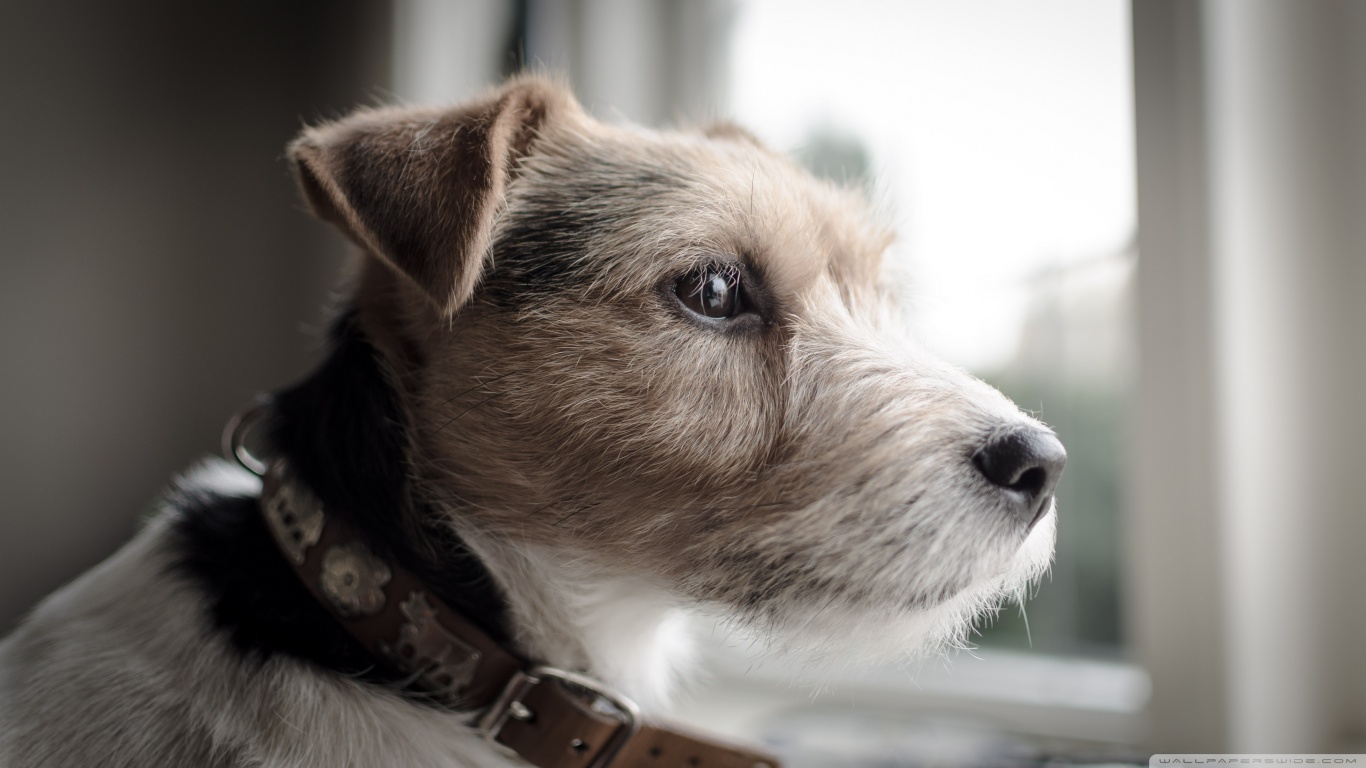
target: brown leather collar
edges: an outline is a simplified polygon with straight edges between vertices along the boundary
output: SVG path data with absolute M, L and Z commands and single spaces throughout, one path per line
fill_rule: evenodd
M 379 557 L 341 520 L 327 516 L 319 499 L 293 475 L 286 459 L 274 459 L 264 473 L 260 507 L 276 543 L 307 589 L 377 660 L 410 688 L 453 708 L 481 713 L 472 723 L 490 743 L 539 768 L 781 768 L 774 756 L 643 721 L 634 703 L 592 679 L 570 671 L 526 664 L 457 613 L 408 571 Z

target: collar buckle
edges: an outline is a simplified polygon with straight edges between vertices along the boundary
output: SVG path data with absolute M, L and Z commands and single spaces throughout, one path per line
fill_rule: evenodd
M 600 714 L 607 714 L 620 722 L 620 727 L 587 768 L 607 768 L 624 747 L 642 727 L 639 708 L 631 699 L 589 677 L 550 666 L 535 666 L 528 670 L 518 670 L 510 679 L 497 699 L 479 719 L 477 724 L 486 741 L 501 750 L 510 750 L 499 738 L 504 727 L 510 719 L 528 721 L 536 716 L 524 701 L 528 693 L 543 682 L 550 681 L 557 685 L 581 689 L 597 698 L 593 711 Z

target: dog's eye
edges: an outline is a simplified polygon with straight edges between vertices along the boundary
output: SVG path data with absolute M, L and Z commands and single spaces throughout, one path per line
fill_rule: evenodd
M 697 270 L 680 279 L 675 288 L 676 296 L 688 310 L 704 317 L 718 319 L 735 317 L 744 311 L 740 282 L 740 274 L 738 269 L 714 266 Z

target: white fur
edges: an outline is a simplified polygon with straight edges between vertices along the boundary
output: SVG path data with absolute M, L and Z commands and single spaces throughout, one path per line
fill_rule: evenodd
M 493 539 L 462 527 L 460 535 L 502 585 L 517 635 L 514 639 L 530 656 L 566 669 L 589 669 L 609 686 L 624 693 L 649 710 L 666 705 L 678 679 L 678 673 L 689 667 L 696 656 L 691 625 L 679 599 L 664 587 L 638 575 L 624 574 L 586 554 Z

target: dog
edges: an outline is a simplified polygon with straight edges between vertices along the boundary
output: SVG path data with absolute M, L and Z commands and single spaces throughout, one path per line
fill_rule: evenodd
M 371 108 L 303 132 L 287 152 L 307 204 L 362 251 L 325 363 L 301 383 L 263 399 L 234 430 L 231 451 L 244 466 L 209 460 L 175 482 L 156 515 L 122 551 L 43 602 L 0 648 L 0 766 L 24 766 L 777 766 L 776 757 L 667 726 L 658 717 L 693 658 L 689 616 L 712 615 L 784 646 L 924 649 L 962 641 L 971 618 L 1018 594 L 1049 566 L 1055 529 L 1054 490 L 1067 456 L 1056 436 L 986 384 L 923 353 L 906 334 L 881 257 L 891 241 L 857 193 L 814 178 L 734 124 L 672 133 L 597 122 L 556 82 L 525 75 L 460 106 Z

